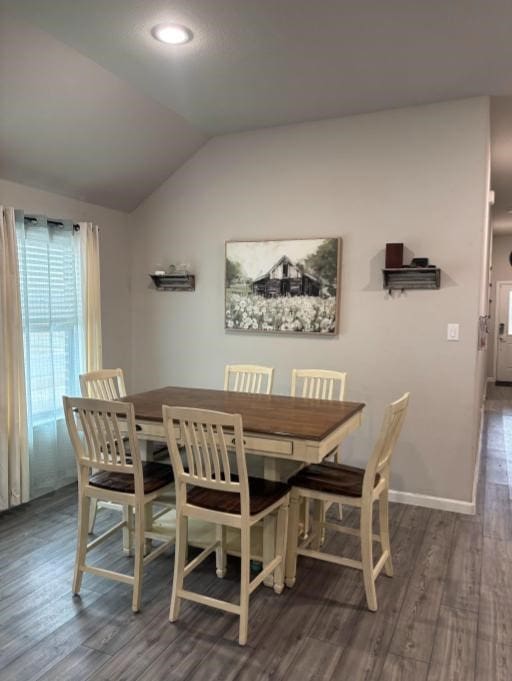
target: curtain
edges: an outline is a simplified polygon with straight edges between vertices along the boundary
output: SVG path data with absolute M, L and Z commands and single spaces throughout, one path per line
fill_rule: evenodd
M 101 317 L 100 280 L 99 237 L 99 228 L 91 223 L 82 222 L 80 226 L 80 245 L 83 297 L 84 358 L 84 363 L 87 371 L 94 371 L 102 368 L 102 340 Z
M 83 370 L 83 337 L 82 292 L 79 252 L 76 245 L 80 238 L 70 222 L 49 226 L 44 216 L 17 222 L 21 302 L 26 381 L 30 473 L 30 497 L 34 498 L 68 484 L 76 479 L 76 465 L 64 418 L 62 403 L 62 395 L 79 395 L 79 375 Z
M 0 511 L 29 500 L 29 464 L 27 435 L 26 402 L 20 299 L 19 288 L 18 261 L 14 209 L 0 207 Z

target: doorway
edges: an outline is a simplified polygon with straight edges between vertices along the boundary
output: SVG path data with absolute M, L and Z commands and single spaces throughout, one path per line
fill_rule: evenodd
M 497 282 L 496 317 L 496 346 L 495 350 L 496 364 L 496 383 L 512 384 L 512 281 L 501 281 Z

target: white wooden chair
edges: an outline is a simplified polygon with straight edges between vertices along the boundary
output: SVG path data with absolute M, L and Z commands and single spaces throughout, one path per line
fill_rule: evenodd
M 126 390 L 123 370 L 119 368 L 115 369 L 107 369 L 99 370 L 83 374 L 79 378 L 82 397 L 103 400 L 118 400 L 123 397 L 126 397 Z M 93 534 L 98 507 L 98 500 L 94 497 L 90 502 L 89 534 Z M 118 505 L 104 502 L 100 502 L 100 506 L 117 510 L 121 510 Z
M 126 397 L 126 390 L 123 370 L 119 368 L 115 369 L 105 369 L 91 372 L 80 375 L 80 384 L 82 396 L 102 400 L 118 400 L 123 397 Z
M 274 369 L 269 367 L 254 365 L 226 365 L 225 369 L 224 386 L 224 390 L 229 390 L 237 392 L 242 392 L 264 394 L 271 394 L 273 382 L 273 377 Z
M 293 369 L 291 381 L 291 396 L 315 399 L 337 400 L 341 401 L 344 399 L 347 374 L 344 372 L 325 370 L 307 369 Z
M 343 372 L 327 370 L 307 369 L 292 369 L 290 396 L 314 399 L 323 399 L 344 401 L 347 373 Z M 310 524 L 309 519 L 310 512 L 309 505 L 309 499 L 304 499 L 304 536 L 308 537 Z M 340 453 L 339 447 L 328 456 L 334 454 L 334 459 L 339 463 L 341 458 Z M 342 505 L 339 503 L 339 517 L 342 518 Z M 326 509 L 322 508 L 322 519 L 324 518 Z
M 244 646 L 247 640 L 249 595 L 273 572 L 275 593 L 281 593 L 284 587 L 284 568 L 289 496 L 288 484 L 247 477 L 247 473 L 241 416 L 213 411 L 163 406 L 163 415 L 176 483 L 176 546 L 173 584 L 169 618 L 172 623 L 177 620 L 182 598 L 239 615 L 239 643 Z M 226 571 L 225 526 L 241 529 L 241 580 L 239 604 L 201 595 L 184 588 L 184 578 L 188 575 L 214 551 L 216 552 L 216 569 L 218 577 L 223 577 Z M 269 514 L 276 514 L 276 530 L 275 555 L 254 579 L 250 581 L 250 529 Z M 216 524 L 216 540 L 187 564 L 188 524 L 189 517 Z M 226 437 L 236 451 L 236 471 L 231 468 Z M 185 445 L 186 471 L 183 465 L 177 438 Z
M 136 612 L 140 610 L 143 566 L 161 554 L 171 543 L 168 538 L 155 532 L 145 532 L 145 507 L 164 495 L 174 493 L 172 466 L 154 462 L 142 462 L 135 427 L 133 404 L 114 401 L 64 397 L 63 401 L 67 425 L 75 453 L 78 471 L 79 518 L 77 547 L 73 583 L 73 593 L 79 594 L 83 573 L 87 572 L 133 585 L 132 610 Z M 130 533 L 134 533 L 134 572 L 133 576 L 86 564 L 86 554 L 118 529 L 126 526 Z M 131 514 L 88 544 L 87 539 L 90 499 L 111 501 L 134 509 L 135 513 Z M 145 537 L 160 539 L 163 543 L 144 557 Z M 129 446 L 129 459 L 127 455 L 126 441 Z
M 290 525 L 288 539 L 285 581 L 290 588 L 295 584 L 297 555 L 303 555 L 341 565 L 362 570 L 368 610 L 377 611 L 375 580 L 383 568 L 389 577 L 393 574 L 388 522 L 388 495 L 391 458 L 404 421 L 410 394 L 406 393 L 398 400 L 388 405 L 378 440 L 365 470 L 330 462 L 306 467 L 290 480 L 292 487 L 290 506 Z M 360 529 L 355 529 L 342 526 L 336 523 L 319 522 L 315 532 L 298 546 L 299 502 L 301 498 L 313 499 L 317 503 L 343 503 L 360 509 Z M 361 551 L 361 560 L 355 560 L 319 551 L 321 526 L 344 533 L 360 537 Z M 379 501 L 379 534 L 374 536 L 372 525 L 373 503 Z M 375 565 L 373 559 L 373 541 L 379 541 L 382 554 Z

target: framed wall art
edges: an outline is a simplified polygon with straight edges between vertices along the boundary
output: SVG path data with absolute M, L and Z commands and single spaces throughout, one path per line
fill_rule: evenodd
M 339 300 L 339 286 L 341 271 L 341 238 L 322 238 L 250 241 L 227 241 L 225 252 L 225 330 L 270 333 L 336 335 L 338 330 Z

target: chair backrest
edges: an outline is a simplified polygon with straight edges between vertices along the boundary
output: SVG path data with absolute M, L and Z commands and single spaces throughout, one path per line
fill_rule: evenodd
M 119 369 L 107 369 L 90 372 L 80 375 L 80 384 L 82 396 L 102 400 L 116 400 L 126 396 L 126 391 L 123 370 Z
M 186 503 L 187 484 L 210 489 L 240 494 L 241 508 L 242 515 L 249 514 L 249 496 L 246 460 L 243 437 L 242 419 L 240 415 L 201 409 L 167 406 L 163 406 L 163 419 L 175 478 L 178 503 Z M 228 451 L 235 451 L 236 471 L 231 467 Z M 180 453 L 180 445 L 185 446 L 185 469 Z
M 226 365 L 225 369 L 224 386 L 224 390 L 229 390 L 238 392 L 270 394 L 272 389 L 274 369 L 269 367 L 254 365 Z
M 381 430 L 372 455 L 366 468 L 364 481 L 363 494 L 365 489 L 369 490 L 373 489 L 375 482 L 375 477 L 378 473 L 384 478 L 389 479 L 389 471 L 392 455 L 403 425 L 407 411 L 410 393 L 408 391 L 400 398 L 387 406 L 385 412 Z
M 347 373 L 343 372 L 326 370 L 306 369 L 293 369 L 291 381 L 291 397 L 300 397 L 333 400 L 339 400 L 344 400 Z
M 84 476 L 88 475 L 90 469 L 132 474 L 135 478 L 135 490 L 143 490 L 142 470 L 140 454 L 135 426 L 134 409 L 131 403 L 64 396 L 63 400 L 66 422 L 80 473 Z

